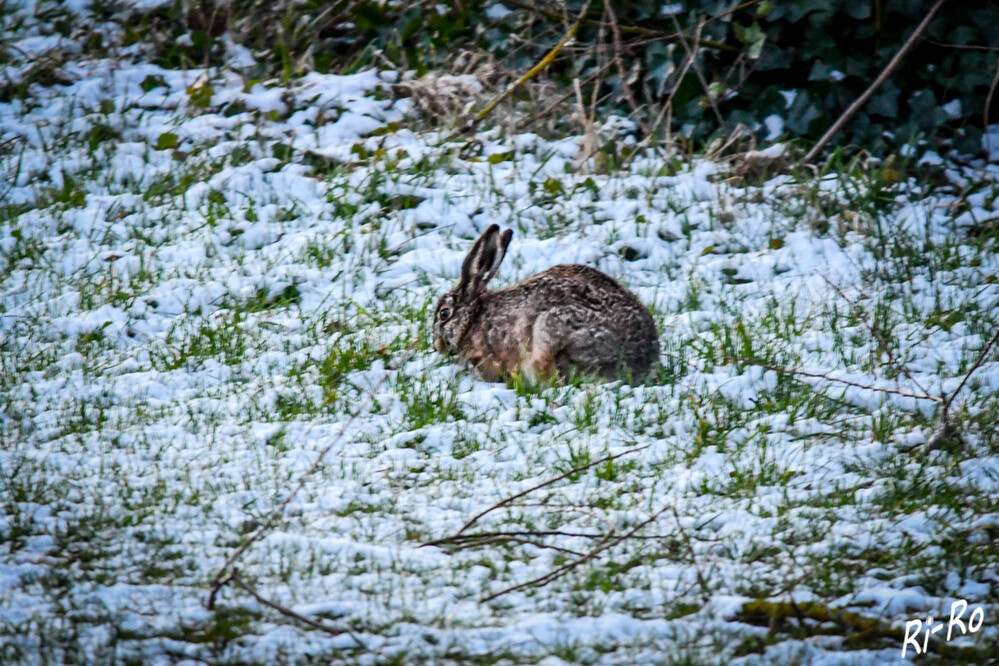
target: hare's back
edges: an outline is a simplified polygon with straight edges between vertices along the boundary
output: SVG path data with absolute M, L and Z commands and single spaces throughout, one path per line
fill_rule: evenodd
M 591 266 L 580 264 L 560 264 L 546 270 L 532 277 L 545 277 L 557 280 L 585 283 L 597 288 L 615 291 L 624 291 L 623 287 L 611 277 L 599 270 Z
M 545 304 L 553 305 L 571 301 L 595 310 L 603 310 L 611 308 L 632 307 L 644 309 L 637 297 L 608 275 L 593 267 L 580 264 L 560 264 L 531 276 L 508 289 L 523 298 L 527 298 L 541 306 Z

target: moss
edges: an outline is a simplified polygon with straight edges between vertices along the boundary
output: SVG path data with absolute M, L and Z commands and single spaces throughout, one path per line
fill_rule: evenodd
M 736 652 L 743 654 L 762 651 L 765 646 L 776 643 L 776 636 L 782 633 L 802 637 L 821 635 L 839 635 L 843 637 L 847 647 L 855 649 L 876 649 L 888 646 L 900 648 L 904 637 L 904 631 L 878 618 L 816 602 L 775 602 L 758 599 L 745 603 L 735 617 L 737 621 L 770 628 L 769 634 L 765 638 L 753 637 L 740 645 Z M 994 663 L 999 656 L 999 645 L 986 645 L 971 647 L 961 647 L 950 644 L 934 636 L 930 639 L 929 650 L 936 655 L 963 663 Z

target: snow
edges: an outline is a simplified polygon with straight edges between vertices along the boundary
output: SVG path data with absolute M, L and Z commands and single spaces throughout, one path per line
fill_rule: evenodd
M 767 134 L 764 140 L 770 141 L 778 139 L 783 134 L 784 122 L 783 118 L 776 114 L 771 114 L 764 119 L 764 125 L 767 129 Z
M 742 186 L 725 165 L 698 158 L 666 173 L 664 153 L 644 149 L 617 172 L 577 166 L 584 140 L 482 130 L 467 150 L 422 125 L 393 84 L 405 76 L 375 70 L 248 84 L 238 72 L 252 67 L 252 54 L 233 43 L 225 46 L 231 65 L 211 72 L 166 70 L 140 57 L 119 62 L 82 57 L 66 64 L 70 85 L 32 88 L 29 98 L 0 103 L 0 139 L 17 147 L 0 155 L 3 204 L 27 209 L 0 226 L 1 469 L 3 473 L 0 572 L 0 641 L 28 663 L 63 662 L 74 645 L 89 655 L 151 663 L 437 661 L 480 655 L 540 663 L 661 663 L 666 654 L 737 663 L 736 646 L 767 629 L 735 620 L 745 602 L 758 596 L 822 601 L 900 625 L 964 598 L 995 615 L 996 564 L 954 562 L 941 546 L 954 538 L 979 553 L 998 526 L 999 456 L 970 425 L 960 453 L 904 454 L 932 436 L 935 401 L 876 390 L 954 392 L 986 341 L 999 310 L 999 253 L 977 250 L 963 232 L 993 217 L 997 169 L 971 169 L 926 151 L 920 162 L 950 168 L 952 181 L 984 184 L 964 197 L 947 190 L 902 198 L 881 218 L 887 241 L 841 215 L 813 219 L 823 207 L 793 210 L 811 197 L 834 209 L 848 194 L 835 175 L 809 186 L 780 175 L 758 187 Z M 596 265 L 635 291 L 657 313 L 666 377 L 640 386 L 586 384 L 531 391 L 481 381 L 425 344 L 433 303 L 452 284 L 475 237 L 493 221 L 516 231 L 497 281 L 504 286 L 560 262 Z M 479 599 L 553 571 L 565 554 L 528 544 L 450 550 L 421 544 L 453 534 L 479 512 L 570 469 L 615 453 L 622 457 L 482 518 L 476 530 L 551 529 L 600 535 L 625 532 L 662 507 L 670 508 L 642 533 L 661 537 L 617 547 L 562 580 L 479 604 Z M 233 641 L 206 633 L 221 615 L 203 608 L 210 581 L 227 557 L 279 505 L 324 451 L 329 452 L 275 524 L 238 564 L 262 595 L 356 635 L 328 636 L 279 617 L 232 584 L 219 591 L 219 606 L 249 624 Z M 800 659 L 820 664 L 898 659 L 897 649 L 845 648 L 836 636 L 781 637 L 778 643 L 742 663 Z M 966 420 L 987 417 L 999 385 L 999 361 L 988 357 L 953 406 Z M 843 295 L 871 311 L 878 304 L 911 377 L 896 373 Z M 949 248 L 951 259 L 933 267 L 903 253 L 902 240 Z M 39 33 L 16 41 L 27 55 L 74 46 Z M 820 376 L 795 378 L 729 355 L 766 358 Z M 584 553 L 596 543 L 585 536 L 562 536 L 545 544 Z M 838 573 L 837 559 L 869 557 L 880 566 Z M 973 499 L 953 506 L 932 496 L 940 483 Z M 880 243 L 899 242 L 898 265 L 878 263 Z M 116 136 L 90 147 L 85 134 L 101 122 Z M 190 90 L 200 84 L 213 88 L 207 109 L 193 103 Z M 905 571 L 882 559 L 887 552 L 908 558 Z M 777 159 L 785 149 L 777 144 L 751 157 Z M 628 132 L 633 126 L 616 117 L 603 129 Z M 765 125 L 776 139 L 783 124 L 775 115 Z M 999 637 L 987 622 L 978 645 Z M 603 587 L 613 562 L 621 582 Z M 831 583 L 816 579 L 818 566 L 829 566 Z M 293 286 L 298 297 L 274 305 Z M 157 148 L 168 132 L 178 145 Z M 552 178 L 563 194 L 545 193 Z

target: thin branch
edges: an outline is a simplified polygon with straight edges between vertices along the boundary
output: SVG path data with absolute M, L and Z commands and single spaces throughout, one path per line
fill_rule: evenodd
M 940 42 L 928 37 L 923 37 L 923 40 L 937 46 L 959 50 L 977 50 L 989 52 L 999 51 L 999 47 L 993 47 L 978 45 L 965 45 Z
M 686 53 L 692 60 L 692 64 L 694 71 L 704 90 L 705 96 L 713 111 L 720 128 L 724 128 L 724 120 L 718 107 L 712 96 L 709 84 L 697 64 L 693 61 L 696 57 L 702 43 L 701 38 L 701 34 L 704 23 L 703 21 L 698 24 L 693 41 L 693 49 L 684 36 L 680 35 L 680 41 Z M 672 19 L 675 27 L 679 30 L 679 24 L 674 16 Z
M 654 514 L 621 536 L 611 539 L 612 532 L 593 549 L 580 558 L 565 564 L 535 579 L 506 588 L 482 599 L 480 603 L 485 603 L 511 592 L 528 587 L 543 587 L 595 557 L 602 552 L 627 539 L 654 521 L 669 508 L 668 504 Z
M 983 134 L 985 138 L 987 150 L 991 155 L 992 149 L 992 142 L 991 135 L 988 130 L 990 111 L 991 113 L 991 103 L 997 87 L 999 84 L 999 59 L 997 59 L 996 67 L 996 71 L 992 80 L 985 102 L 982 119 L 983 123 Z
M 884 335 L 870 322 L 859 308 L 842 290 L 839 286 L 834 283 L 824 274 L 820 274 L 829 286 L 835 290 L 850 306 L 852 311 L 858 316 L 878 343 L 883 353 L 887 355 L 890 361 L 895 367 L 899 371 L 908 379 L 914 383 L 924 394 L 929 394 L 929 391 L 917 380 L 912 375 L 906 366 L 896 358 L 888 345 Z
M 918 41 L 939 9 L 944 4 L 945 0 L 938 0 L 929 11 L 907 40 L 870 86 L 845 111 L 804 157 L 802 163 L 809 163 L 815 159 L 832 139 L 852 118 L 867 102 L 874 93 L 893 73 L 910 50 Z
M 681 535 L 685 543 L 692 562 L 695 569 L 697 581 L 701 588 L 701 596 L 704 603 L 707 604 L 709 600 L 707 584 L 704 578 L 703 573 L 699 564 L 689 536 L 683 527 L 675 507 L 669 506 Z
M 367 646 L 348 629 L 340 629 L 312 619 L 295 612 L 262 596 L 259 592 L 245 581 L 239 574 L 237 570 L 233 569 L 228 577 L 237 585 L 253 597 L 257 602 L 299 622 L 333 636 L 348 635 L 367 651 Z
M 631 109 L 635 115 L 641 130 L 644 136 L 648 134 L 648 129 L 646 125 L 639 115 L 639 108 L 632 92 L 631 87 L 628 81 L 628 75 L 621 56 L 621 37 L 620 30 L 617 18 L 613 8 L 613 0 L 608 0 L 605 3 L 605 8 L 611 22 L 614 53 L 613 60 L 617 67 L 623 91 Z
M 584 158 L 578 161 L 577 169 L 583 167 L 589 159 L 599 148 L 599 142 L 593 129 L 593 120 L 586 112 L 581 87 L 578 78 L 573 78 L 572 84 L 576 99 L 577 113 L 579 115 L 583 130 L 584 137 L 583 146 L 586 154 Z
M 489 513 L 533 492 L 600 464 L 649 448 L 651 444 L 642 445 L 616 454 L 607 456 L 582 466 L 572 469 L 549 480 L 503 499 L 472 517 L 456 532 L 455 537 L 459 536 L 480 519 Z M 437 542 L 429 542 L 421 545 L 426 546 Z
M 929 400 L 941 404 L 945 402 L 943 398 L 930 394 L 918 394 L 898 389 L 874 386 L 834 377 L 821 373 L 815 373 L 776 366 L 753 360 L 739 357 L 726 357 L 731 361 L 749 364 L 784 374 L 796 375 L 825 380 L 864 389 L 907 397 L 919 400 Z
M 583 553 L 570 549 L 554 545 L 544 543 L 518 536 L 496 534 L 498 535 L 485 537 L 477 540 L 470 540 L 466 543 L 456 544 L 454 550 L 456 551 L 469 549 L 494 544 L 501 544 L 509 542 L 517 543 L 525 545 L 531 545 L 541 549 L 550 549 L 577 557 L 582 557 Z
M 428 542 L 422 545 L 443 545 L 451 543 L 462 543 L 495 536 L 502 537 L 533 537 L 560 536 L 574 538 L 600 539 L 605 538 L 605 534 L 578 532 L 572 532 L 557 530 L 528 530 L 516 531 L 505 531 L 485 532 L 457 535 Z M 633 536 L 632 539 L 641 540 L 660 540 L 668 538 L 670 535 L 655 534 L 657 535 L 650 535 Z M 699 541 L 714 542 L 719 540 L 695 536 L 694 538 Z
M 325 448 L 320 452 L 309 469 L 302 474 L 295 486 L 284 499 L 269 515 L 262 525 L 247 538 L 239 548 L 231 554 L 220 568 L 212 581 L 209 594 L 205 604 L 208 610 L 213 610 L 219 589 L 234 578 L 229 570 L 242 555 L 272 527 L 293 499 L 304 486 L 309 478 L 318 470 L 324 458 L 342 439 L 347 430 L 372 401 L 371 397 L 390 376 L 387 371 L 371 390 L 368 400 L 361 404 L 352 412 L 347 420 Z
M 949 396 L 944 403 L 943 411 L 946 413 L 955 398 L 965 385 L 973 373 L 977 370 L 991 349 L 999 339 L 999 327 L 996 332 L 979 355 L 975 362 L 965 375 L 957 388 Z

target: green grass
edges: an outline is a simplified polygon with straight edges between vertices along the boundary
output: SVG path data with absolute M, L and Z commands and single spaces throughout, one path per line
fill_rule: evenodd
M 182 123 L 212 107 L 178 110 L 175 124 L 147 138 L 148 182 L 102 170 L 131 129 L 119 123 L 130 110 L 98 104 L 82 132 L 64 126 L 34 157 L 79 158 L 58 185 L 39 176 L 30 203 L 0 203 L 3 335 L 0 339 L 0 553 L 11 566 L 36 565 L 0 595 L 3 605 L 28 604 L 29 620 L 0 622 L 0 662 L 140 662 L 150 645 L 206 663 L 246 663 L 261 640 L 274 640 L 276 660 L 302 661 L 301 644 L 316 645 L 309 659 L 348 663 L 361 652 L 322 643 L 317 635 L 227 587 L 215 612 L 195 611 L 217 566 L 265 520 L 324 449 L 329 453 L 269 534 L 239 563 L 245 578 L 270 597 L 323 610 L 303 612 L 387 643 L 376 662 L 536 663 L 551 655 L 572 662 L 726 663 L 737 655 L 796 657 L 820 635 L 830 650 L 896 649 L 901 639 L 787 621 L 761 625 L 752 603 L 783 603 L 800 592 L 873 618 L 872 606 L 850 601 L 875 585 L 947 598 L 954 581 L 981 583 L 994 574 L 998 399 L 985 376 L 971 378 L 952 409 L 957 435 L 935 452 L 907 452 L 903 442 L 938 426 L 933 406 L 795 373 L 800 368 L 887 386 L 918 374 L 931 392 L 968 371 L 999 321 L 992 293 L 998 236 L 987 224 L 941 236 L 897 219 L 898 195 L 932 197 L 932 175 L 898 157 L 880 162 L 833 155 L 823 173 L 791 173 L 775 195 L 762 193 L 767 179 L 719 186 L 718 200 L 702 200 L 682 188 L 689 166 L 670 154 L 645 172 L 628 171 L 632 156 L 610 150 L 597 173 L 523 171 L 523 152 L 506 144 L 492 161 L 474 143 L 413 158 L 391 145 L 393 134 L 422 129 L 408 120 L 356 141 L 346 163 L 299 151 L 271 118 L 233 101 L 218 117 L 247 113 L 251 139 L 183 142 Z M 433 306 L 448 281 L 434 261 L 470 246 L 469 228 L 497 219 L 519 233 L 496 283 L 509 284 L 545 251 L 592 242 L 601 263 L 650 300 L 661 335 L 662 364 L 637 386 L 575 378 L 560 387 L 511 379 L 487 387 L 430 347 Z M 702 636 L 697 646 L 673 644 L 665 634 L 601 640 L 596 630 L 551 643 L 473 652 L 465 632 L 497 633 L 523 620 L 523 612 L 568 623 L 616 614 Z M 842 297 L 796 263 L 794 239 L 825 240 L 857 261 Z M 638 524 L 663 505 L 673 508 L 629 540 L 602 551 L 551 583 L 481 605 L 477 599 L 557 569 Z M 469 533 L 518 535 L 466 548 L 418 548 L 448 535 L 492 505 Z M 158 44 L 160 62 L 192 68 L 217 45 Z M 253 187 L 238 191 L 213 178 L 273 157 Z M 743 620 L 716 621 L 720 595 L 749 598 Z M 318 196 L 303 201 L 281 189 L 300 167 Z M 126 600 L 103 607 L 87 595 L 117 585 L 134 586 Z M 995 199 L 995 183 L 980 183 L 953 196 L 955 214 L 978 194 Z M 26 99 L 54 73 L 38 70 L 27 87 L 4 87 L 0 96 Z M 633 232 L 668 257 L 657 263 L 631 243 L 607 250 Z M 597 219 L 598 204 L 637 207 L 628 220 Z M 0 169 L 20 176 L 19 148 L 0 146 Z M 575 469 L 567 478 L 508 503 L 500 500 Z M 169 594 L 162 611 L 147 605 L 149 588 Z M 974 599 L 994 612 L 999 600 L 991 589 Z M 320 128 L 345 110 L 331 107 L 313 121 Z M 258 227 L 272 233 L 261 248 L 248 241 Z M 284 645 L 268 633 L 277 625 L 295 640 Z M 131 28 L 138 40 L 151 29 L 148 17 Z M 547 166 L 560 157 L 553 148 L 536 157 Z M 142 83 L 147 93 L 167 86 L 156 79 Z M 184 297 L 169 306 L 171 280 Z M 625 449 L 632 453 L 579 470 Z M 106 305 L 121 318 L 100 319 Z

